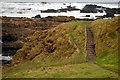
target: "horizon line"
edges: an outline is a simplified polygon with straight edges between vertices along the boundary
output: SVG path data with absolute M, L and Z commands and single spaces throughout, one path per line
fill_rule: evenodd
M 106 2 L 88 2 L 87 0 L 86 2 L 51 2 L 51 1 L 49 1 L 47 2 L 47 1 L 34 1 L 34 2 L 30 2 L 30 3 L 36 3 L 36 2 L 42 3 L 42 2 L 46 2 L 46 3 L 120 3 L 120 1 L 117 2 L 106 1 Z M 20 2 L 20 1 L 18 2 L 18 1 L 14 1 L 12 2 L 12 1 L 9 1 L 9 2 L 11 2 L 11 3 L 27 3 L 28 1 L 22 1 Z M 6 1 L 0 1 L 0 2 L 6 2 Z M 8 1 L 7 2 L 8 2 Z

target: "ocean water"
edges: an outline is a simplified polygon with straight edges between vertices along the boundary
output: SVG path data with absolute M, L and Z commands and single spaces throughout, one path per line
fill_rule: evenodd
M 62 3 L 49 3 L 45 4 L 39 3 L 10 3 L 0 2 L 0 16 L 4 16 L 15 17 L 29 17 L 29 18 L 33 17 L 38 14 L 42 15 L 41 16 L 41 17 L 54 16 L 73 16 L 77 18 L 87 18 L 83 16 L 90 14 L 89 15 L 91 16 L 89 18 L 95 19 L 96 17 L 94 16 L 101 16 L 106 14 L 105 12 L 101 13 L 80 13 L 79 9 L 78 11 L 71 11 L 59 13 L 41 13 L 41 10 L 53 9 L 57 9 L 64 8 L 67 6 L 71 5 L 72 6 L 77 6 L 75 7 L 81 9 L 87 4 L 98 4 L 96 5 L 105 7 L 114 8 L 118 8 L 118 4 L 116 3 L 110 4 L 112 3 L 64 3 L 66 4 Z

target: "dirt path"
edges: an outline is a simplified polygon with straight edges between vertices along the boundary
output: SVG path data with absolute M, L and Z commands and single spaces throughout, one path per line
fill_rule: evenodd
M 91 30 L 91 26 L 90 25 L 86 25 L 85 28 L 85 40 L 86 38 L 85 43 L 85 50 L 87 54 L 87 56 L 88 62 L 93 63 L 95 56 L 95 47 L 93 34 Z

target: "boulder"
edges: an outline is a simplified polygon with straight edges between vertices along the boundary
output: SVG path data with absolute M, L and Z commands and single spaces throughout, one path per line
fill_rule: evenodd
M 97 13 L 97 5 L 93 5 L 91 5 L 93 4 L 87 5 L 81 10 L 79 11 L 82 13 Z
M 85 17 L 90 17 L 90 15 L 86 15 Z
M 111 8 L 106 8 L 105 12 L 106 12 L 105 18 L 106 17 L 114 17 L 114 15 L 116 12 L 116 10 Z
M 43 4 L 47 4 L 47 2 L 40 2 Z
M 37 15 L 34 17 L 32 18 L 41 18 L 41 15 L 37 14 L 39 15 Z

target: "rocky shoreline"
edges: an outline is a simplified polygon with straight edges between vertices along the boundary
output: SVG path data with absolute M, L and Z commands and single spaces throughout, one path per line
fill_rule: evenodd
M 120 8 L 111 8 L 100 6 L 93 4 L 86 4 L 83 9 L 76 8 L 76 6 L 72 6 L 70 5 L 65 8 L 57 9 L 58 10 L 54 9 L 41 10 L 41 13 L 60 13 L 70 11 L 80 11 L 80 13 L 106 13 L 106 15 L 100 16 L 96 16 L 94 17 L 101 18 L 105 18 L 114 17 L 116 13 L 117 14 L 120 14 Z M 85 15 L 87 16 L 85 17 L 90 17 L 90 14 L 89 16 Z

